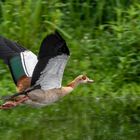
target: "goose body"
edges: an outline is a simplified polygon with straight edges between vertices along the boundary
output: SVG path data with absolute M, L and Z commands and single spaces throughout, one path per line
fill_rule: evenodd
M 35 107 L 40 107 L 52 104 L 52 103 L 57 101 L 68 94 L 72 92 L 79 84 L 86 83 L 91 83 L 94 81 L 88 78 L 88 77 L 84 75 L 81 75 L 77 77 L 65 87 L 57 88 L 55 88 L 47 90 L 37 89 L 28 93 L 27 95 L 29 98 L 28 100 L 23 103 L 31 105 Z
M 64 90 L 66 89 L 64 88 L 60 88 L 56 89 L 51 89 L 46 91 L 39 89 L 35 89 L 37 90 L 32 91 L 29 93 L 28 94 L 29 99 L 23 103 L 30 105 L 34 107 L 41 107 L 49 105 L 57 101 L 61 98 L 66 95 L 66 92 L 68 93 L 69 92 Z M 70 89 L 71 91 L 74 89 Z
M 63 73 L 70 54 L 70 52 L 67 46 L 65 41 L 60 34 L 56 31 L 55 32 L 45 37 L 41 44 L 41 45 L 38 56 L 38 61 L 36 61 L 32 64 L 36 64 L 34 68 L 33 73 L 31 73 L 30 88 L 27 88 L 21 92 L 11 96 L 8 99 L 0 108 L 3 109 L 7 109 L 18 105 L 19 104 L 23 103 L 38 107 L 46 106 L 55 102 L 64 96 L 68 94 L 73 91 L 76 86 L 83 83 L 90 83 L 94 80 L 90 80 L 87 76 L 83 75 L 81 75 L 77 77 L 71 82 L 66 86 L 64 87 L 61 85 L 62 81 Z M 24 72 L 26 75 L 26 77 L 30 77 L 29 76 Z

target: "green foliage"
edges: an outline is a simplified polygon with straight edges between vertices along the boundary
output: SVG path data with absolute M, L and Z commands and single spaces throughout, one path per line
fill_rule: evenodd
M 139 140 L 140 134 L 140 89 L 139 85 L 140 79 L 140 38 L 140 4 L 139 0 L 118 0 L 114 1 L 110 0 L 107 1 L 103 0 L 70 0 L 66 1 L 62 0 L 54 0 L 50 1 L 42 0 L 15 0 L 14 2 L 11 0 L 0 1 L 0 34 L 6 37 L 17 41 L 27 48 L 31 49 L 33 52 L 38 53 L 38 49 L 44 36 L 56 29 L 63 34 L 71 51 L 71 57 L 65 71 L 63 83 L 64 85 L 78 75 L 83 73 L 94 79 L 95 81 L 94 85 L 86 85 L 79 87 L 70 95 L 51 106 L 40 109 L 35 109 L 24 106 L 20 106 L 12 110 L 4 111 L 0 111 L 0 139 L 9 140 L 23 139 L 50 140 L 56 139 L 81 140 L 94 140 L 92 139 L 101 140 Z M 15 92 L 14 84 L 13 83 L 7 67 L 0 60 L 0 89 L 1 95 L 11 94 Z

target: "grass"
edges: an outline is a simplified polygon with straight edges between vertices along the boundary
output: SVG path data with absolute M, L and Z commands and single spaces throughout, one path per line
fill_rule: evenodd
M 135 113 L 137 113 L 137 108 L 133 109 L 133 114 L 129 111 L 132 106 L 127 105 L 126 102 L 131 102 L 131 104 L 135 104 L 140 99 L 134 98 L 133 101 L 130 97 L 126 98 L 98 97 L 100 98 L 90 97 L 85 97 L 85 98 L 78 96 L 74 95 L 70 95 L 70 96 L 53 105 L 46 108 L 40 109 L 33 109 L 26 107 L 19 107 L 14 110 L 5 111 L 0 113 L 2 113 L 0 120 L 1 125 L 0 129 L 1 133 L 1 137 L 7 139 L 42 139 L 42 140 L 47 138 L 48 140 L 55 139 L 84 139 L 82 140 L 91 139 L 104 140 L 108 139 L 112 140 L 117 139 L 139 140 L 139 132 L 140 126 L 138 125 L 139 121 Z M 9 117 L 3 117 L 7 115 Z

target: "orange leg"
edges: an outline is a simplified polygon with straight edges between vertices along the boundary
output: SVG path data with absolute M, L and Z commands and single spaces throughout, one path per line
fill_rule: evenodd
M 18 105 L 29 99 L 29 97 L 27 96 L 25 96 L 21 98 L 17 101 L 8 101 L 4 104 L 0 106 L 0 109 L 9 109 Z

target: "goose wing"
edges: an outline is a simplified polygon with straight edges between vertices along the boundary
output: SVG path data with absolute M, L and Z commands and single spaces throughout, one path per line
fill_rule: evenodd
M 32 74 L 35 66 L 37 62 L 37 56 L 35 54 L 28 50 L 23 47 L 17 43 L 8 39 L 4 37 L 0 36 L 0 58 L 4 60 L 4 61 L 8 66 L 10 70 L 12 77 L 16 85 L 17 85 L 18 81 L 24 76 L 28 77 L 32 77 Z
M 39 86 L 41 89 L 46 90 L 56 88 L 60 88 L 64 70 L 70 53 L 65 41 L 57 31 L 54 31 L 56 32 L 45 37 L 41 45 L 38 57 L 38 62 L 33 73 L 32 81 L 31 82 L 31 86 Z

